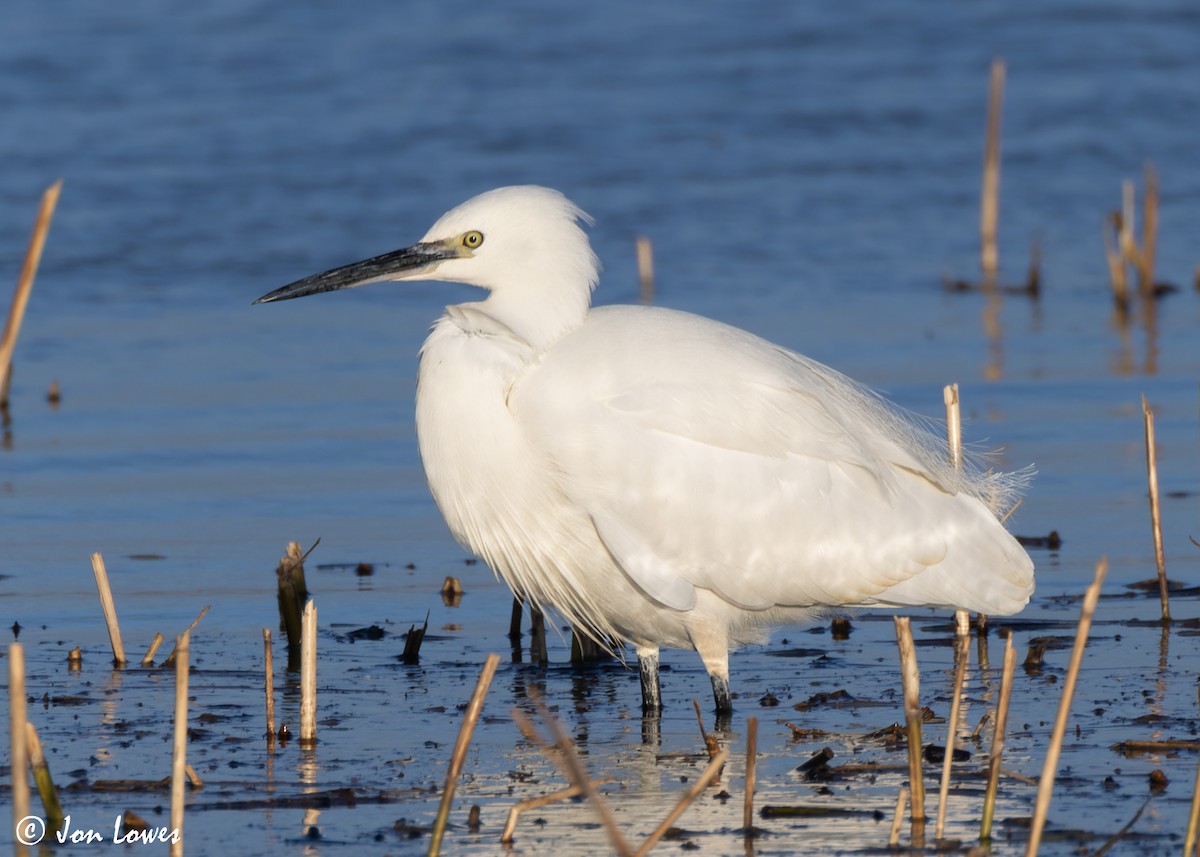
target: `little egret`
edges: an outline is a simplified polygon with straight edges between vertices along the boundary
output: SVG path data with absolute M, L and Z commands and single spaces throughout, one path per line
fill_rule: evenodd
M 954 469 L 943 440 L 924 422 L 818 362 L 725 324 L 679 311 L 645 306 L 589 307 L 600 267 L 581 225 L 591 219 L 554 189 L 525 186 L 496 189 L 473 198 L 442 216 L 418 244 L 309 277 L 262 296 L 258 304 L 389 280 L 439 280 L 471 284 L 489 292 L 485 300 L 448 306 L 421 348 L 416 403 L 419 448 L 432 494 L 453 535 L 521 596 L 552 608 L 599 640 L 630 640 L 639 658 L 644 711 L 660 711 L 659 646 L 697 650 L 710 677 L 719 714 L 730 712 L 729 648 L 761 639 L 771 625 L 804 621 L 828 607 L 936 607 L 1010 615 L 1025 606 L 1033 590 L 1033 562 L 998 519 L 1024 481 L 1020 475 L 984 472 L 976 461 Z

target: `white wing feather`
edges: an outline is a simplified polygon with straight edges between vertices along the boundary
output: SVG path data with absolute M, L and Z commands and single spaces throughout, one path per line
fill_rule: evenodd
M 906 416 L 830 369 L 737 329 L 691 315 L 653 308 L 594 308 L 583 326 L 563 339 L 509 393 L 513 416 L 550 452 L 566 497 L 588 510 L 605 545 L 624 572 L 650 597 L 669 608 L 690 609 L 699 586 L 746 610 L 829 604 L 935 605 L 998 613 L 1013 613 L 1025 604 L 1032 590 L 1032 563 L 988 508 L 996 481 L 956 473 L 931 450 L 932 439 Z

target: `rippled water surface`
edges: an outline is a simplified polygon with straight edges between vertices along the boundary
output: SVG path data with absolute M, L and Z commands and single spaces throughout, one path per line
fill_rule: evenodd
M 561 637 L 551 633 L 549 668 L 508 654 L 508 592 L 452 542 L 426 490 L 411 423 L 417 349 L 441 306 L 473 296 L 465 286 L 408 283 L 253 309 L 250 300 L 300 276 L 415 241 L 442 211 L 493 185 L 533 182 L 560 188 L 596 218 L 591 238 L 605 266 L 597 303 L 635 301 L 634 236 L 654 239 L 658 303 L 717 317 L 822 360 L 926 414 L 940 414 L 942 385 L 960 383 L 969 440 L 1003 447 L 1002 464 L 1039 472 L 1011 527 L 1023 535 L 1063 534 L 1061 549 L 1034 548 L 1039 591 L 1013 629 L 1021 659 L 1035 637 L 1072 637 L 1080 596 L 1101 554 L 1112 564 L 1076 698 L 1044 853 L 1093 852 L 1151 801 L 1112 853 L 1179 853 L 1197 764 L 1194 750 L 1125 756 L 1110 747 L 1125 740 L 1195 739 L 1197 596 L 1185 591 L 1172 602 L 1177 624 L 1162 634 L 1156 598 L 1126 588 L 1153 575 L 1140 398 L 1156 410 L 1165 549 L 1171 578 L 1196 584 L 1200 509 L 1196 264 L 1200 193 L 1195 116 L 1200 115 L 1199 12 L 1193 3 L 657 4 L 235 2 L 86 4 L 68 10 L 20 0 L 7 6 L 0 46 L 0 279 L 16 280 L 40 192 L 60 176 L 65 184 L 18 346 L 0 464 L 0 624 L 19 623 L 28 661 L 30 709 L 75 825 L 106 831 L 125 808 L 164 824 L 167 791 L 109 791 L 114 780 L 158 780 L 169 774 L 172 675 L 151 669 L 112 671 L 88 555 L 106 555 L 127 646 L 139 656 L 156 631 L 173 637 L 211 603 L 192 640 L 191 760 L 206 786 L 189 794 L 188 853 L 424 853 L 429 838 L 395 825 L 431 826 L 462 711 L 487 652 L 505 652 L 466 763 L 444 852 L 492 854 L 511 803 L 565 786 L 564 778 L 516 730 L 508 711 L 541 694 L 578 744 L 632 841 L 652 831 L 706 764 L 690 701 L 710 696 L 695 654 L 666 652 L 665 716 L 656 734 L 639 717 L 636 676 L 617 665 L 576 671 Z M 864 736 L 903 718 L 891 621 L 864 613 L 848 640 L 832 640 L 827 627 L 790 629 L 732 658 L 738 712 L 718 738 L 732 753 L 720 784 L 704 792 L 659 849 L 741 854 L 862 853 L 885 847 L 905 754 Z M 276 626 L 274 565 L 286 541 L 321 537 L 308 574 L 320 611 L 320 743 L 311 752 L 261 741 L 261 628 Z M 1161 178 L 1158 278 L 1180 288 L 1120 325 L 1113 313 L 1099 224 L 1150 160 Z M 1026 820 L 1058 701 L 1068 652 L 1050 647 L 1042 672 L 1018 670 L 997 828 L 996 853 L 1023 853 Z M 946 292 L 943 279 L 978 280 L 978 195 L 988 63 L 1006 58 L 1000 247 L 1003 282 L 1023 282 L 1034 239 L 1041 247 L 1042 297 Z M 586 803 L 533 811 L 518 828 L 517 853 L 594 853 L 608 846 Z M 758 803 L 857 812 L 755 820 L 768 834 L 746 847 L 740 834 L 747 716 L 759 717 Z M 951 635 L 942 617 L 916 613 L 924 702 L 944 717 L 950 702 Z M 946 835 L 975 844 L 988 739 L 958 768 Z M 1003 641 L 994 633 L 974 654 L 968 688 L 968 732 L 995 702 Z M 401 664 L 402 633 L 430 616 L 420 665 Z M 834 779 L 809 781 L 795 768 L 828 745 Z M 295 722 L 298 684 L 280 671 L 281 718 Z M 446 575 L 459 576 L 467 594 L 455 608 L 437 594 Z M 844 688 L 854 704 L 794 705 Z M 83 670 L 67 671 L 66 651 L 82 646 Z M 384 638 L 354 641 L 350 631 L 374 625 Z M 467 829 L 469 805 L 482 806 L 480 830 Z M 1147 777 L 1158 768 L 1170 785 L 1152 793 Z

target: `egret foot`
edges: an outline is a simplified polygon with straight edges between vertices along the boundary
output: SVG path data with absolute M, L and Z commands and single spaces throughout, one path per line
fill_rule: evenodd
M 657 649 L 649 650 L 643 650 L 639 648 L 637 655 L 640 675 L 642 698 L 642 710 L 644 715 L 658 716 L 662 712 L 661 691 L 659 672 L 659 654 Z

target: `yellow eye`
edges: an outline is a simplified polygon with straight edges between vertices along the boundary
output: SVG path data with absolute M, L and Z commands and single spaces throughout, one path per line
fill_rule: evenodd
M 478 231 L 471 231 L 464 234 L 461 240 L 464 247 L 471 249 L 477 248 L 483 243 L 484 237 L 482 233 Z

